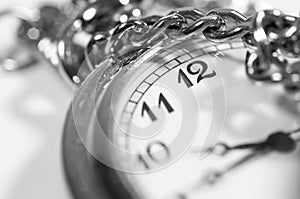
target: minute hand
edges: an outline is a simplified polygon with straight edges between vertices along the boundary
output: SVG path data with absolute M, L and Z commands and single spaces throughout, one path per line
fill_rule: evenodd
M 291 132 L 283 132 L 279 131 L 272 134 L 265 140 L 261 142 L 244 144 L 234 146 L 230 146 L 224 143 L 219 143 L 214 147 L 207 150 L 205 151 L 211 151 L 216 154 L 224 156 L 225 155 L 229 152 L 235 150 L 241 150 L 246 149 L 256 151 L 261 151 L 266 149 L 267 148 L 271 150 L 279 152 L 284 153 L 292 152 L 296 147 L 297 143 L 295 143 L 300 141 L 300 139 L 293 139 L 293 136 L 300 133 L 300 129 L 298 129 Z
M 295 150 L 297 145 L 297 140 L 294 140 L 291 135 L 293 134 L 291 133 L 277 132 L 268 136 L 268 138 L 264 141 L 260 143 L 251 144 L 239 145 L 234 147 L 230 147 L 230 149 L 245 149 L 249 148 L 255 151 L 260 152 L 258 151 L 263 151 L 267 149 L 272 150 L 270 151 L 275 151 L 283 153 L 287 153 L 291 152 Z
M 225 174 L 234 169 L 260 156 L 265 155 L 273 151 L 276 151 L 282 153 L 288 153 L 293 152 L 296 148 L 296 142 L 300 140 L 295 140 L 290 136 L 299 131 L 295 131 L 290 133 L 277 132 L 270 135 L 264 142 L 252 144 L 239 145 L 234 147 L 228 147 L 228 150 L 239 149 L 243 149 L 247 148 L 248 149 L 252 149 L 252 152 L 249 154 L 230 165 L 226 168 L 220 171 L 214 170 L 209 173 L 204 177 L 204 181 L 207 183 L 212 184 L 214 183 L 221 177 Z

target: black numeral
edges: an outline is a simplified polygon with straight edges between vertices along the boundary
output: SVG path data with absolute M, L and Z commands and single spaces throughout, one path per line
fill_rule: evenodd
M 170 152 L 168 148 L 164 143 L 160 141 L 156 141 L 148 145 L 146 149 L 146 153 L 144 154 L 140 154 L 138 155 L 138 159 L 139 163 L 143 165 L 146 169 L 150 169 L 151 166 L 150 165 L 154 163 L 162 163 L 170 158 Z M 157 152 L 153 152 L 153 148 L 156 147 L 160 147 L 161 149 L 161 150 Z M 163 157 L 158 155 L 162 153 L 163 153 Z
M 157 117 L 155 115 L 149 107 L 145 101 L 142 106 L 142 115 L 143 117 L 145 112 L 146 112 L 150 118 L 152 122 L 156 121 L 157 119 Z
M 182 70 L 183 69 L 179 69 L 178 79 L 178 83 L 181 83 L 182 81 L 182 79 L 188 88 L 189 88 L 193 86 L 193 84 L 187 76 Z
M 162 93 L 160 93 L 158 101 L 158 107 L 161 108 L 162 104 L 163 104 L 169 113 L 175 112 L 174 111 L 174 110 L 170 103 L 168 101 L 164 96 Z M 152 122 L 156 121 L 157 119 L 157 117 L 150 108 L 146 102 L 143 102 L 141 115 L 142 115 L 143 118 L 146 112 L 147 114 L 150 118 Z
M 198 84 L 204 79 L 211 78 L 216 76 L 216 72 L 214 70 L 210 73 L 207 73 L 208 67 L 208 65 L 204 62 L 200 60 L 197 60 L 187 65 L 187 72 L 191 75 L 198 75 L 197 80 L 197 84 Z M 178 78 L 178 83 L 184 82 L 188 88 L 192 87 L 193 85 L 192 81 L 189 78 L 182 69 L 179 69 Z M 193 67 L 195 66 L 199 66 L 200 67 L 193 71 Z
M 174 110 L 170 104 L 167 100 L 162 93 L 160 93 L 159 98 L 159 108 L 161 108 L 161 104 L 163 103 L 169 113 L 173 112 Z

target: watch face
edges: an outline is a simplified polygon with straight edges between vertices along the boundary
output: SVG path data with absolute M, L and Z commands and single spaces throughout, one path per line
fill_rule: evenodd
M 225 43 L 212 43 L 200 36 L 194 36 L 171 42 L 162 43 L 145 52 L 136 60 L 125 66 L 116 66 L 108 62 L 101 63 L 76 94 L 72 109 L 73 125 L 85 149 L 96 161 L 111 168 L 107 173 L 112 173 L 114 185 L 108 192 L 112 195 L 119 190 L 127 190 L 127 198 L 158 199 L 193 199 L 234 198 L 279 199 L 284 198 L 299 199 L 300 169 L 299 147 L 297 147 L 299 116 L 298 111 L 291 111 L 287 107 L 283 89 L 278 85 L 258 85 L 248 80 L 245 73 L 244 58 L 247 50 L 240 39 Z

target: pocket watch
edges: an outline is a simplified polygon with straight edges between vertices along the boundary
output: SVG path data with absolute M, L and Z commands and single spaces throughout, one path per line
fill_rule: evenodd
M 76 6 L 87 5 L 64 29 L 59 37 L 50 34 L 51 30 L 60 27 L 59 21 L 48 30 L 39 28 L 39 37 L 43 34 L 47 35 L 43 40 L 38 39 L 37 46 L 66 77 L 74 85 L 74 96 L 65 122 L 63 150 L 66 175 L 75 198 L 81 199 L 104 198 L 149 199 L 240 198 L 299 198 L 300 168 L 299 152 L 300 70 L 300 39 L 299 18 L 285 14 L 275 9 L 255 12 L 249 18 L 234 9 L 218 9 L 203 11 L 196 8 L 185 8 L 175 9 L 163 16 L 150 14 L 141 17 L 142 10 L 150 7 L 150 3 L 118 1 L 126 5 L 117 8 L 111 3 L 89 3 L 76 1 Z M 20 30 L 26 33 L 35 26 L 25 23 Z M 119 11 L 112 17 L 107 17 L 113 8 Z M 98 11 L 107 8 L 104 16 Z M 18 65 L 6 68 L 16 69 Z M 138 18 L 130 19 L 130 14 Z M 175 4 L 179 1 L 169 1 Z

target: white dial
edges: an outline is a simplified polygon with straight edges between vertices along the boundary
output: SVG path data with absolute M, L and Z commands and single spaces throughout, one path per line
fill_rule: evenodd
M 200 37 L 158 46 L 147 52 L 135 62 L 124 68 L 111 83 L 98 106 L 98 121 L 107 132 L 108 139 L 112 144 L 114 149 L 110 154 L 115 168 L 122 171 L 120 175 L 124 182 L 124 186 L 134 189 L 137 198 L 150 199 L 190 199 L 203 198 L 207 199 L 218 198 L 264 198 L 280 199 L 284 197 L 294 199 L 298 198 L 298 190 L 300 171 L 299 146 L 285 153 L 279 150 L 269 151 L 261 150 L 270 147 L 262 144 L 253 151 L 253 147 L 231 151 L 224 156 L 210 151 L 221 146 L 216 144 L 221 142 L 228 146 L 233 146 L 251 143 L 260 143 L 267 139 L 269 135 L 281 130 L 286 131 L 298 128 L 299 120 L 299 113 L 290 112 L 279 104 L 283 92 L 280 86 L 257 86 L 248 80 L 244 71 L 244 56 L 246 51 L 243 43 L 239 40 L 228 43 L 215 44 Z M 95 156 L 104 151 L 98 144 L 104 139 L 93 138 L 91 146 Z M 98 155 L 98 159 L 103 162 L 103 158 Z M 94 128 L 90 135 L 96 134 Z M 293 139 L 295 146 L 298 141 Z M 107 118 L 107 111 L 111 112 Z

